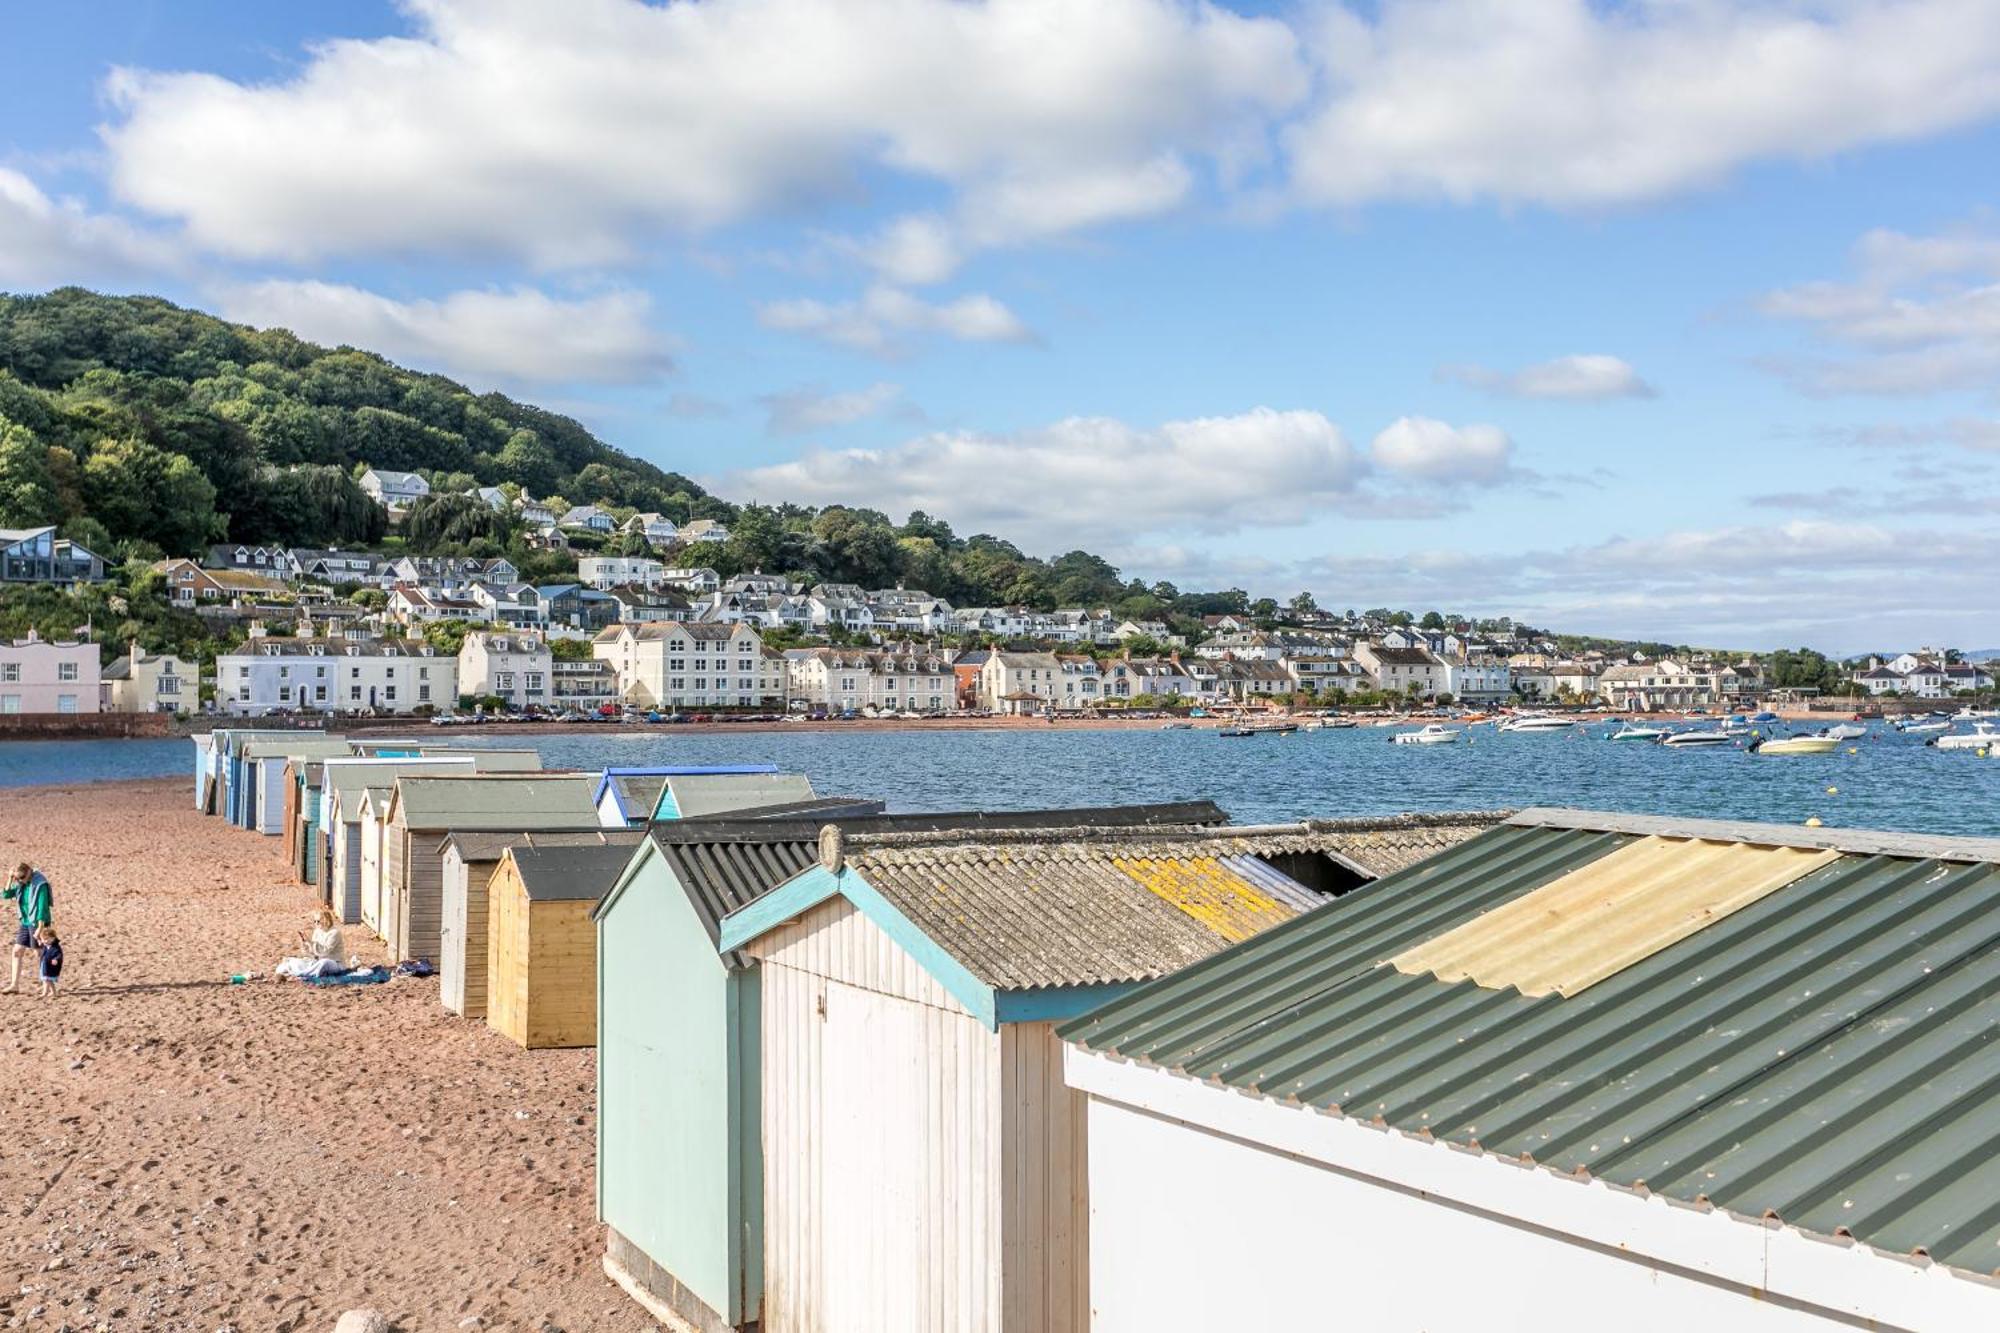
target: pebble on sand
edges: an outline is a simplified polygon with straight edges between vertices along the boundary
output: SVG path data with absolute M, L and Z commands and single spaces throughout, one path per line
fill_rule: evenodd
M 357 1309 L 344 1312 L 334 1325 L 334 1333 L 389 1333 L 390 1327 L 388 1320 L 381 1312 L 371 1309 Z

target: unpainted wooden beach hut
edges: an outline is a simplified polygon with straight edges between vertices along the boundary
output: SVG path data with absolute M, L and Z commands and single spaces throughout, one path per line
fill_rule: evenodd
M 1353 870 L 1331 839 L 1300 825 L 1286 830 L 1114 830 L 847 837 L 837 826 L 823 831 L 818 865 L 723 920 L 719 944 L 759 958 L 765 1258 L 761 1329 L 774 1333 L 824 1329 L 1081 1331 L 1090 1327 L 1088 1156 L 1083 1096 L 1065 1087 L 1054 1025 L 1321 905 L 1325 898 L 1271 865 L 1270 856 L 1311 856 Z
M 416 776 L 399 778 L 383 819 L 381 914 L 376 929 L 397 959 L 437 958 L 442 914 L 442 844 L 453 830 L 587 830 L 599 828 L 593 799 L 595 774 L 510 773 L 472 776 Z
M 510 847 L 619 846 L 629 853 L 645 838 L 642 829 L 599 829 L 585 831 L 453 830 L 442 844 L 442 910 L 438 959 L 441 1001 L 446 1009 L 467 1018 L 485 1018 L 487 1002 L 488 886 L 504 852 Z
M 597 1216 L 607 1227 L 605 1270 L 659 1319 L 707 1330 L 744 1328 L 760 1318 L 762 1295 L 762 1157 L 759 1141 L 759 994 L 756 961 L 742 951 L 718 951 L 720 920 L 814 864 L 822 820 L 731 819 L 658 822 L 596 911 L 599 955 Z M 1222 824 L 1227 816 L 1210 802 L 1101 809 L 880 816 L 845 822 L 843 830 L 879 832 L 956 829 Z
M 514 846 L 505 850 L 489 884 L 487 1023 L 526 1049 L 594 1046 L 597 1039 L 597 945 L 591 910 L 625 868 L 632 849 L 615 845 Z
M 345 924 L 361 923 L 363 896 L 379 904 L 379 882 L 372 883 L 364 895 L 364 863 L 379 866 L 379 846 L 372 860 L 363 856 L 362 824 L 367 790 L 374 788 L 388 789 L 399 775 L 430 772 L 459 773 L 538 771 L 540 759 L 534 750 L 451 750 L 441 746 L 424 756 L 400 758 L 365 756 L 323 761 L 320 829 L 324 850 L 321 901 L 336 911 Z

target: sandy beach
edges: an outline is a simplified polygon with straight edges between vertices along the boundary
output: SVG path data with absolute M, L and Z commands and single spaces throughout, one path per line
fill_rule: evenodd
M 230 973 L 269 970 L 314 903 L 309 889 L 288 882 L 278 843 L 195 814 L 186 780 L 0 791 L 0 864 L 30 859 L 49 875 L 68 961 L 61 996 L 42 1002 L 29 975 L 20 994 L 0 996 L 10 1115 L 0 1160 L 0 1265 L 14 1270 L 0 1286 L 0 1322 L 11 1329 L 325 1330 L 345 1308 L 376 1306 L 404 1329 L 649 1329 L 655 1327 L 602 1276 L 593 1207 L 593 1052 L 523 1052 L 486 1028 L 445 1013 L 434 978 L 322 991 L 284 980 L 228 985 Z M 374 962 L 382 951 L 351 927 L 347 947 Z

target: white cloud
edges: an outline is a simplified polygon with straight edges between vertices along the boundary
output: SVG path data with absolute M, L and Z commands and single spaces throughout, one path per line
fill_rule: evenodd
M 767 410 L 767 431 L 776 434 L 792 434 L 852 424 L 890 411 L 903 403 L 901 387 L 883 381 L 861 390 L 830 394 L 818 388 L 807 388 L 766 395 L 760 400 Z
M 861 241 L 843 241 L 839 246 L 871 267 L 889 283 L 907 285 L 926 285 L 946 280 L 959 268 L 965 254 L 950 224 L 934 213 L 904 215 L 891 221 L 873 236 Z
M 1237 415 L 1176 421 L 1145 429 L 1107 418 L 1069 418 L 1038 429 L 1003 435 L 968 432 L 933 433 L 885 450 L 812 451 L 794 461 L 747 471 L 726 481 L 731 493 L 812 504 L 862 504 L 896 513 L 919 509 L 946 517 L 962 531 L 991 530 L 1031 547 L 1075 544 L 1079 530 L 1110 546 L 1152 532 L 1176 530 L 1218 533 L 1253 525 L 1295 524 L 1354 495 L 1367 467 L 1340 428 L 1318 412 L 1260 408 Z
M 1766 365 L 1812 393 L 1924 394 L 1967 388 L 1990 388 L 2000 371 L 2000 239 L 1967 231 L 1917 238 L 1884 230 L 1865 235 L 1855 248 L 1856 273 L 1851 279 L 1814 281 L 1767 293 L 1758 308 L 1769 317 L 1799 324 L 1841 354 L 1766 358 Z
M 1410 477 L 1445 483 L 1490 483 L 1504 478 L 1510 472 L 1513 448 L 1511 440 L 1499 427 L 1486 424 L 1456 426 L 1430 418 L 1405 416 L 1385 428 L 1372 440 L 1371 453 L 1375 462 L 1389 471 Z
M 438 300 L 400 301 L 352 286 L 313 281 L 274 280 L 217 287 L 214 294 L 225 317 L 261 326 L 282 326 L 311 341 L 358 346 L 400 361 L 453 374 L 477 384 L 641 383 L 666 374 L 673 365 L 662 338 L 648 327 L 649 299 L 641 292 L 618 292 L 572 300 L 552 297 L 534 288 L 458 291 Z
M 1385 0 L 1372 23 L 1346 7 L 1322 11 L 1310 46 L 1322 67 L 1325 98 L 1286 135 L 1298 195 L 1343 207 L 1396 197 L 1588 207 L 1645 200 L 1715 183 L 1744 164 L 1771 159 L 1811 160 L 1859 146 L 1913 138 L 1985 119 L 2000 111 L 2000 7 L 1987 0 L 1767 0 L 1609 5 L 1582 0 Z
M 109 85 L 118 118 L 103 131 L 119 196 L 154 213 L 183 219 L 198 242 L 228 254 L 268 257 L 471 247 L 525 255 L 544 265 L 593 263 L 630 254 L 634 236 L 659 227 L 699 229 L 858 194 L 867 175 L 882 170 L 966 193 L 991 231 L 1063 229 L 1178 205 L 1201 158 L 1237 158 L 1265 132 L 1269 117 L 1304 98 L 1309 78 L 1287 25 L 1185 0 L 850 0 L 726 0 L 656 5 L 629 0 L 409 0 L 409 35 L 319 44 L 292 79 L 251 85 L 208 74 L 117 70 Z
M 1441 376 L 1496 394 L 1526 398 L 1572 400 L 1599 400 L 1623 397 L 1652 397 L 1656 393 L 1631 364 L 1615 356 L 1599 354 L 1577 354 L 1560 357 L 1511 372 L 1504 372 L 1481 366 L 1450 366 L 1440 369 Z
M 767 328 L 802 334 L 837 346 L 878 355 L 896 355 L 906 350 L 910 336 L 941 336 L 960 341 L 1022 343 L 1034 341 L 1034 334 L 1007 306 L 987 294 L 973 294 L 934 304 L 895 288 L 876 285 L 855 301 L 830 303 L 808 298 L 766 303 L 758 308 L 758 320 Z
M 169 242 L 145 233 L 118 218 L 95 213 L 76 200 L 51 198 L 24 174 L 0 166 L 0 286 L 25 290 L 157 274 L 179 267 L 178 256 Z

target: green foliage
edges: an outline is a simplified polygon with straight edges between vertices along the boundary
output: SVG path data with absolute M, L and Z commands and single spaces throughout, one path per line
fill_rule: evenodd
M 559 661 L 589 661 L 594 656 L 589 640 L 570 638 L 557 638 L 549 641 L 552 659 Z
M 425 640 L 440 653 L 456 656 L 463 644 L 465 638 L 472 626 L 465 621 L 452 619 L 432 622 L 425 625 L 422 632 Z
M 510 517 L 496 511 L 475 495 L 460 493 L 435 493 L 411 506 L 403 519 L 403 533 L 411 549 L 420 552 L 435 553 L 454 548 L 467 548 L 481 542 L 493 543 L 496 555 L 504 547 L 515 527 Z

